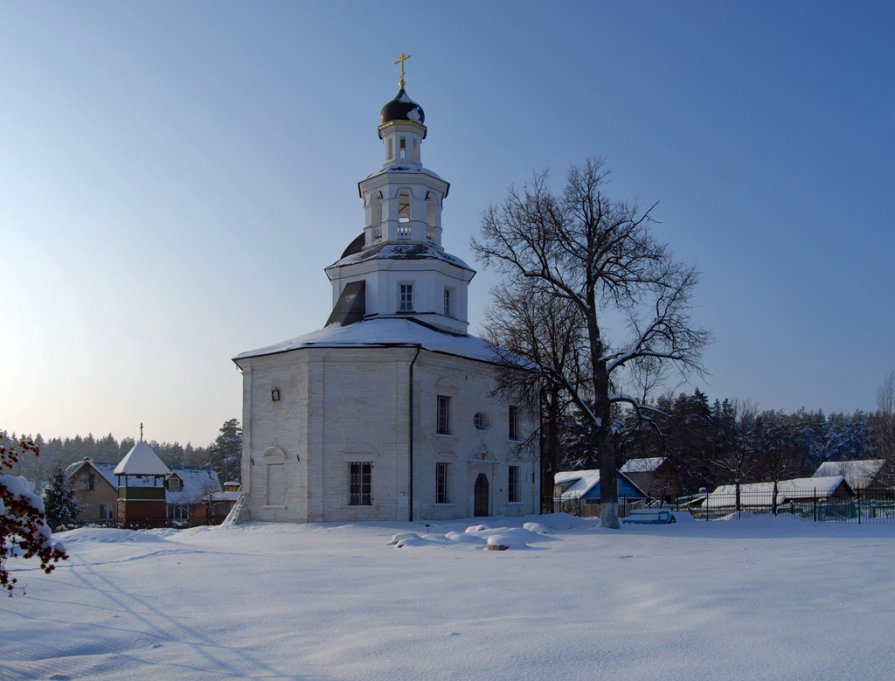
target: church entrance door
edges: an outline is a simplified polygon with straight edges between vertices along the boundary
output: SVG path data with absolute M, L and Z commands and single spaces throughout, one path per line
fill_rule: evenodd
M 487 477 L 484 473 L 480 473 L 477 477 L 474 484 L 474 516 L 489 516 L 489 482 Z

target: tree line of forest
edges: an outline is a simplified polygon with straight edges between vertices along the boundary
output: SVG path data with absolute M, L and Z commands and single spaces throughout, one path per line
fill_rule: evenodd
M 40 433 L 33 436 L 8 432 L 0 429 L 0 446 L 11 447 L 22 439 L 32 440 L 39 451 L 39 456 L 22 456 L 9 472 L 14 475 L 21 475 L 36 484 L 40 488 L 51 479 L 56 471 L 88 457 L 97 462 L 118 463 L 136 444 L 135 439 L 128 437 L 118 440 L 111 434 L 98 438 L 90 434 L 84 436 L 44 438 Z M 189 443 L 147 441 L 150 446 L 167 466 L 210 466 L 216 470 L 222 482 L 239 479 L 239 462 L 241 455 L 242 435 L 238 420 L 230 419 L 223 424 L 215 441 L 204 447 L 195 447 Z
M 871 413 L 858 410 L 850 414 L 800 410 L 793 413 L 759 409 L 752 405 L 726 399 L 710 401 L 706 394 L 697 389 L 693 393 L 659 397 L 643 418 L 630 411 L 618 415 L 613 434 L 620 463 L 633 458 L 667 457 L 691 492 L 724 484 L 772 481 L 811 476 L 822 462 L 870 459 L 895 460 L 892 412 L 883 408 Z M 563 419 L 558 449 L 544 454 L 553 461 L 545 461 L 545 467 L 562 470 L 599 467 L 599 453 L 594 447 L 588 419 L 581 418 L 573 411 Z

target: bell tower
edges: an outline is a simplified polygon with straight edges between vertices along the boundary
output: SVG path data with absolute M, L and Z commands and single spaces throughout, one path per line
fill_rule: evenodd
M 359 183 L 358 188 L 365 207 L 365 246 L 371 246 L 381 242 L 412 242 L 429 244 L 441 249 L 441 219 L 442 203 L 449 190 L 449 184 L 422 166 L 421 147 L 426 137 L 425 114 L 421 106 L 412 100 L 405 91 L 404 62 L 410 56 L 402 54 L 396 62 L 401 64 L 401 75 L 398 94 L 381 108 L 378 135 L 383 143 L 385 161 L 381 168 Z
M 334 310 L 327 323 L 349 324 L 363 319 L 395 317 L 416 319 L 448 332 L 465 335 L 468 326 L 467 309 L 467 287 L 475 272 L 460 259 L 445 252 L 442 243 L 442 206 L 450 187 L 449 183 L 422 165 L 421 146 L 427 135 L 424 110 L 405 92 L 404 63 L 410 56 L 403 54 L 395 61 L 402 66 L 398 94 L 382 107 L 377 131 L 384 148 L 384 162 L 380 168 L 358 183 L 358 191 L 364 206 L 364 233 L 350 244 L 339 261 L 325 269 L 333 287 Z

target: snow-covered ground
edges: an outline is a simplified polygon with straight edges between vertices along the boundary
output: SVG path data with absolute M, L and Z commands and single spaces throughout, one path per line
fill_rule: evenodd
M 634 681 L 892 679 L 895 672 L 895 526 L 817 524 L 783 517 L 633 527 L 610 532 L 562 514 L 515 520 L 492 518 L 478 526 L 465 523 L 266 524 L 142 532 L 85 528 L 60 535 L 72 557 L 46 576 L 31 561 L 10 561 L 24 591 L 0 602 L 0 680 L 44 679 L 215 679 L 389 680 L 400 679 L 516 680 L 619 679 Z M 488 540 L 509 550 L 483 550 Z

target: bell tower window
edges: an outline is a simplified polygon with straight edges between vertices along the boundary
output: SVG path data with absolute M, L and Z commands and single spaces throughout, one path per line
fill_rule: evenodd
M 427 234 L 427 239 L 434 242 L 436 239 L 437 217 L 438 213 L 437 208 L 437 199 L 433 192 L 428 192 L 426 198 L 426 212 Z
M 373 235 L 374 239 L 381 238 L 382 208 L 382 196 L 381 192 L 376 192 L 370 199 L 370 224 L 373 228 Z
M 411 219 L 411 195 L 408 189 L 401 189 L 398 195 L 398 221 L 401 223 L 408 223 Z
M 399 285 L 399 311 L 404 312 L 408 312 L 413 311 L 413 285 L 410 283 L 403 283 Z
M 406 142 L 405 138 L 401 137 L 400 140 L 400 153 L 399 157 L 402 159 L 405 159 L 407 150 L 406 147 Z

